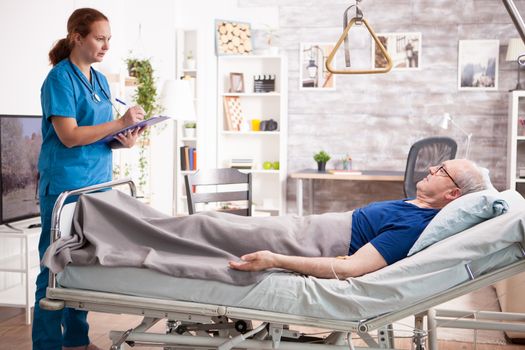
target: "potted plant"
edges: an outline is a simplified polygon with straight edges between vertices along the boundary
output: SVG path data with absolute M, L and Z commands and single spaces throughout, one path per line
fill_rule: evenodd
M 190 70 L 194 70 L 196 67 L 196 62 L 193 55 L 192 50 L 188 51 L 186 58 L 186 69 Z
M 184 125 L 184 136 L 188 138 L 194 138 L 196 135 L 196 123 L 194 122 L 186 122 Z
M 321 151 L 315 154 L 313 158 L 317 162 L 318 166 L 318 170 L 319 172 L 323 172 L 326 171 L 326 164 L 330 159 L 331 157 L 325 151 L 321 150 Z
M 137 80 L 136 92 L 133 98 L 134 103 L 142 106 L 145 112 L 144 119 L 148 119 L 161 110 L 161 108 L 157 101 L 157 90 L 155 85 L 154 72 L 151 63 L 149 59 L 144 59 L 130 58 L 126 60 L 129 75 L 135 77 Z M 138 187 L 145 193 L 144 187 L 148 181 L 149 173 L 149 168 L 147 156 L 147 149 L 149 145 L 150 130 L 148 127 L 142 134 L 139 144 L 140 149 L 139 154 L 139 161 L 138 159 L 140 173 Z

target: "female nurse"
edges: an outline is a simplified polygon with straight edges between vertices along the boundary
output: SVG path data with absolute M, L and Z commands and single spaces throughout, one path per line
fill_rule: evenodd
M 59 194 L 64 191 L 106 182 L 112 180 L 112 149 L 106 144 L 95 142 L 106 136 L 142 120 L 144 116 L 144 110 L 139 106 L 130 107 L 120 119 L 112 120 L 112 105 L 108 82 L 102 74 L 91 67 L 93 63 L 102 61 L 109 48 L 111 33 L 108 18 L 96 9 L 82 8 L 74 11 L 67 22 L 67 37 L 58 41 L 49 53 L 49 58 L 53 67 L 45 80 L 41 89 L 41 102 L 43 114 L 42 125 L 43 142 L 38 165 L 40 177 L 39 190 L 42 230 L 39 243 L 40 259 L 50 243 L 50 233 L 52 209 Z M 88 336 L 87 312 L 67 308 L 60 311 L 48 311 L 39 308 L 39 300 L 45 297 L 46 288 L 48 284 L 49 273 L 47 268 L 42 268 L 36 283 L 36 299 L 32 334 L 33 350 L 84 349 L 93 350 L 100 349 L 91 343 Z M 143 130 L 136 130 L 117 136 L 121 147 L 132 147 Z

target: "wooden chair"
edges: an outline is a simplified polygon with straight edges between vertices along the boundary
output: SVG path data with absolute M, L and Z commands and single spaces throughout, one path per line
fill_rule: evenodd
M 185 183 L 189 215 L 196 213 L 195 205 L 199 203 L 212 203 L 234 201 L 247 201 L 247 208 L 235 209 L 219 209 L 222 211 L 243 216 L 251 216 L 252 198 L 252 177 L 250 173 L 246 174 L 236 169 L 228 168 L 221 169 L 212 169 L 200 170 L 192 174 L 185 174 Z M 246 184 L 248 189 L 236 191 L 219 191 L 223 185 L 234 185 L 237 184 Z M 198 186 L 217 186 L 217 192 L 200 193 L 195 192 Z

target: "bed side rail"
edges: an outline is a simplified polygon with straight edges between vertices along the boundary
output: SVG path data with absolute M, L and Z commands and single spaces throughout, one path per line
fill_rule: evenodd
M 62 192 L 58 198 L 54 206 L 52 216 L 51 238 L 51 242 L 53 242 L 59 238 L 60 238 L 60 221 L 63 208 L 65 202 L 68 197 L 78 195 L 90 193 L 122 185 L 128 184 L 130 188 L 131 195 L 136 198 L 136 187 L 133 181 L 129 178 L 124 178 L 122 179 L 114 180 L 109 182 L 103 183 L 82 188 L 74 190 Z
M 52 214 L 52 223 L 50 235 L 51 235 L 51 242 L 58 240 L 61 236 L 60 223 L 62 212 L 67 198 L 72 196 L 90 193 L 127 184 L 130 188 L 130 192 L 133 197 L 136 197 L 136 187 L 133 181 L 129 178 L 125 178 L 121 179 L 115 180 L 109 182 L 103 183 L 69 191 L 62 192 L 59 196 L 54 206 Z M 56 275 L 50 272 L 49 281 L 49 288 L 56 288 Z
M 521 259 L 511 264 L 480 276 L 474 279 L 469 279 L 468 281 L 457 286 L 422 300 L 406 308 L 364 321 L 360 322 L 359 327 L 359 331 L 366 332 L 394 322 L 408 316 L 423 312 L 442 303 L 468 293 L 502 280 L 513 276 L 519 273 L 525 272 L 525 256 Z

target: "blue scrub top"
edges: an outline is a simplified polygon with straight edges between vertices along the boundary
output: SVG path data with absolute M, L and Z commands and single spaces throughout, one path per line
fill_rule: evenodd
M 76 119 L 78 126 L 90 126 L 112 121 L 112 107 L 108 82 L 104 76 L 99 72 L 92 70 L 92 82 L 88 81 L 79 68 L 69 62 L 69 59 L 64 59 L 52 68 L 44 82 L 41 89 L 41 102 L 43 115 L 42 124 L 42 130 L 43 142 L 40 153 L 38 167 L 40 175 L 40 185 L 39 192 L 40 196 L 55 195 L 65 191 L 110 181 L 112 177 L 112 150 L 107 144 L 93 144 L 68 148 L 60 141 L 50 120 L 50 116 L 58 116 Z M 102 101 L 98 102 L 95 101 L 88 86 L 92 86 Z M 83 79 L 86 84 L 81 81 L 79 77 Z M 98 76 L 98 81 L 93 75 Z

